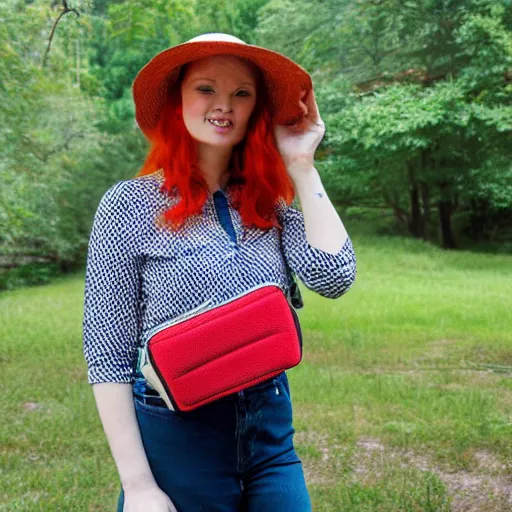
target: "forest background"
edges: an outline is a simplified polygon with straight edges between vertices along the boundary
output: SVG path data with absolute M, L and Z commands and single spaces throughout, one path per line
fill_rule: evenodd
M 71 0 L 67 2 L 4 0 L 0 5 L 0 170 L 3 184 L 0 190 L 1 287 L 14 287 L 17 283 L 42 281 L 49 275 L 83 267 L 93 214 L 103 192 L 114 182 L 134 176 L 141 165 L 148 146 L 135 123 L 131 84 L 138 70 L 159 51 L 207 31 L 228 32 L 250 43 L 258 44 L 283 53 L 300 63 L 312 74 L 319 108 L 328 130 L 317 152 L 317 164 L 331 199 L 351 217 L 378 217 L 385 211 L 391 214 L 391 221 L 378 229 L 432 242 L 443 247 L 511 252 L 512 244 L 512 12 L 510 0 L 294 0 L 154 0 Z

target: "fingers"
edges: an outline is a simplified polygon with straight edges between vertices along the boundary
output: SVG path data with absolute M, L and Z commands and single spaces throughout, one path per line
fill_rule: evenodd
M 312 121 L 315 125 L 320 126 L 324 126 L 323 120 L 321 119 L 317 103 L 315 97 L 313 88 L 310 92 L 307 99 L 307 103 L 304 103 L 303 99 L 307 91 L 302 89 L 299 102 L 299 106 L 303 112 L 305 117 L 308 117 L 308 120 Z
M 306 116 L 308 115 L 308 109 L 305 103 L 302 101 L 306 93 L 306 92 L 304 89 L 301 93 L 299 101 L 299 107 L 303 112 L 305 117 Z

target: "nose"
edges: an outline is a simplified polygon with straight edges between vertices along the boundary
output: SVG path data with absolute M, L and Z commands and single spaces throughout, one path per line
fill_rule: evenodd
M 228 94 L 224 94 L 226 95 L 218 95 L 215 99 L 213 109 L 215 112 L 219 111 L 224 113 L 228 113 L 232 112 L 231 100 L 231 96 Z

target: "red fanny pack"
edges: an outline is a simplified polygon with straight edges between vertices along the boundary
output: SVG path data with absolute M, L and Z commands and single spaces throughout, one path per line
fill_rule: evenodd
M 298 316 L 281 289 L 273 284 L 264 284 L 253 288 L 219 305 L 211 307 L 209 301 L 182 316 L 160 324 L 146 335 L 140 355 L 140 370 L 150 385 L 154 387 L 171 410 L 190 411 L 208 403 L 257 384 L 299 364 L 302 358 L 302 336 Z

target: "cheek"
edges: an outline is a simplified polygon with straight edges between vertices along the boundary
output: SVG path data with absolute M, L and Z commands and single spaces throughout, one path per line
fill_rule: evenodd
M 255 105 L 254 103 L 249 103 L 251 104 L 244 105 L 241 111 L 240 119 L 242 120 L 245 125 L 247 124 L 250 118 L 253 113 Z
M 201 123 L 204 121 L 205 115 L 205 109 L 198 106 L 196 104 L 193 108 L 189 109 L 188 114 L 190 121 L 197 123 Z
M 182 100 L 183 104 L 183 111 L 184 117 L 189 119 L 192 121 L 197 121 L 200 116 L 203 120 L 208 107 L 207 106 L 207 100 L 200 97 L 196 97 L 192 98 L 185 95 Z

